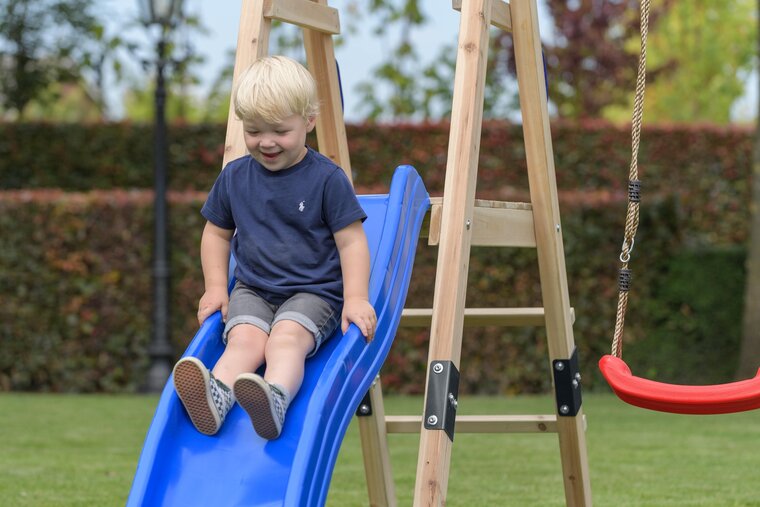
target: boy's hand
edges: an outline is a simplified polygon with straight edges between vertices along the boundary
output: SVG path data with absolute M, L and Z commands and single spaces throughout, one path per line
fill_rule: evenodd
M 209 316 L 218 310 L 221 310 L 223 322 L 226 322 L 229 299 L 228 293 L 226 287 L 208 289 L 201 298 L 199 302 L 199 307 L 197 315 L 198 321 L 201 325 Z
M 377 321 L 376 315 L 374 309 L 368 300 L 359 298 L 345 299 L 342 314 L 342 323 L 341 328 L 344 333 L 347 331 L 350 323 L 356 324 L 369 343 L 372 340 L 375 333 Z

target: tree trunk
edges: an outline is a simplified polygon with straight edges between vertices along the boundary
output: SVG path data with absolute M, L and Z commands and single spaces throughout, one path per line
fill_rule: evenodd
M 736 377 L 745 378 L 754 376 L 760 364 L 760 100 L 758 100 L 758 117 L 754 137 L 751 194 L 750 208 L 751 212 L 751 220 L 746 267 L 747 268 L 742 336 L 739 365 Z M 760 58 L 760 28 L 758 32 L 757 49 L 758 58 Z M 758 11 L 760 14 L 760 0 L 758 0 Z

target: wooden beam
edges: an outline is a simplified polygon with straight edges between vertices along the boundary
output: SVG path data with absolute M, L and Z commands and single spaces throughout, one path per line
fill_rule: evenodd
M 494 0 L 491 9 L 491 24 L 496 27 L 509 32 L 512 32 L 512 24 L 511 15 L 509 7 L 509 3 L 501 0 Z M 461 11 L 463 0 L 452 0 L 452 6 L 454 10 Z
M 480 200 L 475 200 L 473 215 L 471 222 L 472 231 L 471 246 L 511 247 L 534 248 L 536 244 L 533 222 L 532 205 L 527 203 Z M 442 206 L 442 198 L 431 198 L 430 219 L 426 222 L 427 228 L 423 233 L 423 237 L 428 237 L 428 244 L 432 246 L 440 244 L 440 233 Z
M 517 327 L 524 326 L 541 327 L 545 325 L 545 316 L 543 308 L 465 308 L 464 313 L 464 327 L 494 326 Z M 407 308 L 402 311 L 400 326 L 405 327 L 429 327 L 431 323 L 433 310 L 424 308 Z M 574 310 L 571 308 L 571 318 L 574 318 Z
M 533 210 L 539 270 L 546 321 L 547 338 L 550 360 L 569 358 L 575 349 L 570 308 L 562 235 L 543 66 L 536 0 L 512 0 L 510 5 L 514 26 L 513 37 L 530 191 Z M 574 417 L 558 417 L 558 432 L 566 502 L 571 507 L 592 505 L 589 471 L 585 434 L 582 427 L 583 413 L 581 408 Z
M 268 18 L 277 20 L 300 26 L 300 27 L 314 30 L 329 34 L 340 34 L 340 28 L 339 14 L 337 9 L 308 0 L 264 0 L 264 16 Z
M 557 416 L 553 415 L 464 415 L 456 417 L 455 428 L 456 433 L 553 433 L 557 431 Z M 386 416 L 386 433 L 406 433 L 419 434 L 422 426 L 422 416 Z

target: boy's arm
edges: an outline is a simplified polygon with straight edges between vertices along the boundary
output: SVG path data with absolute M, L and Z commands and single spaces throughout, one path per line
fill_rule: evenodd
M 201 260 L 205 286 L 205 292 L 200 300 L 197 317 L 200 325 L 213 313 L 218 310 L 222 311 L 222 319 L 226 321 L 228 301 L 228 279 L 230 248 L 230 242 L 234 231 L 221 228 L 207 221 L 201 240 Z
M 370 256 L 366 237 L 361 222 L 357 221 L 335 233 L 336 244 L 339 252 L 344 288 L 344 303 L 341 326 L 344 334 L 350 323 L 356 324 L 368 341 L 373 339 L 377 321 L 374 309 L 368 300 L 368 289 L 370 269 Z

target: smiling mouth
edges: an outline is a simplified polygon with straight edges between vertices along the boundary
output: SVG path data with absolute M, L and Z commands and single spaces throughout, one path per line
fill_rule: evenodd
M 261 155 L 262 155 L 264 159 L 269 160 L 273 160 L 278 157 L 280 153 L 263 153 L 262 151 Z

